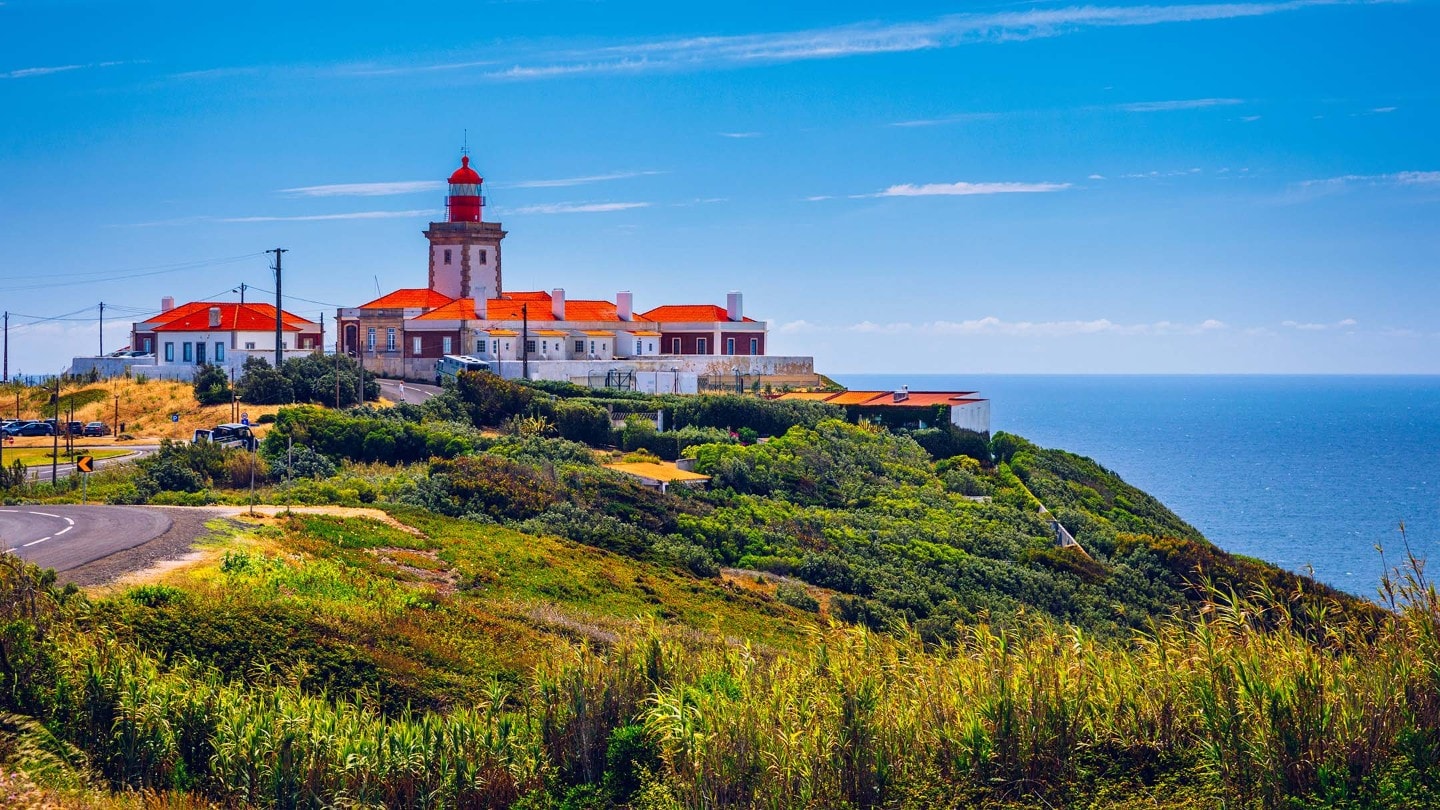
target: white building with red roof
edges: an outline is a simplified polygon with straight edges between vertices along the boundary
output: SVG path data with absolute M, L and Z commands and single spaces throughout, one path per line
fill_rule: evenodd
M 463 156 L 461 167 L 450 176 L 446 222 L 432 222 L 424 234 L 429 242 L 427 287 L 397 290 L 365 304 L 338 310 L 337 323 L 342 351 L 360 356 L 367 369 L 385 376 L 427 380 L 436 376 L 436 363 L 446 355 L 468 355 L 488 362 L 501 375 L 663 391 L 754 386 L 764 382 L 779 385 L 811 385 L 815 380 L 812 358 L 769 354 L 767 323 L 745 316 L 740 292 L 730 292 L 725 307 L 713 304 L 662 305 L 637 313 L 632 292 L 620 290 L 613 299 L 571 298 L 564 289 L 514 291 L 506 289 L 500 250 L 507 232 L 497 223 L 484 221 L 483 180 Z

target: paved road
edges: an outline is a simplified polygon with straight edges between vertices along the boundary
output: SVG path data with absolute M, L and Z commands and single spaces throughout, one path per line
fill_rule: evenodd
M 117 445 L 115 446 L 99 446 L 78 448 L 82 451 L 87 450 L 117 449 L 126 451 L 126 455 L 96 460 L 95 465 L 97 469 L 114 465 L 132 462 L 157 450 L 159 445 Z M 30 474 L 35 482 L 49 482 L 51 478 L 51 466 L 47 461 L 42 463 L 37 460 L 29 466 Z M 62 479 L 75 473 L 75 465 L 71 463 L 59 463 L 56 470 L 57 476 Z
M 406 402 L 412 404 L 421 404 L 429 398 L 442 393 L 443 389 L 437 386 L 420 384 L 386 379 L 378 379 L 382 396 L 395 402 Z M 403 395 L 400 389 L 403 384 Z
M 0 545 L 29 561 L 48 568 L 64 571 L 145 543 L 163 534 L 171 528 L 172 520 L 164 511 L 128 506 L 96 506 L 46 505 L 5 507 L 0 508 Z

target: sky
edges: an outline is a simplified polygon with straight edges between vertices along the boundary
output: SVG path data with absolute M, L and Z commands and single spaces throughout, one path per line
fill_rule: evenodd
M 284 247 L 285 308 L 313 319 L 426 280 L 425 224 L 442 216 L 444 182 L 466 147 L 486 181 L 486 218 L 504 223 L 506 289 L 565 289 L 572 300 L 634 290 L 636 307 L 724 301 L 728 290 L 744 291 L 746 315 L 770 322 L 770 353 L 812 356 L 823 373 L 1440 373 L 1440 61 L 1437 2 L 985 3 L 649 3 L 579 0 L 441 3 L 212 3 L 3 0 L 0 12 L 0 309 L 10 312 L 9 373 L 51 373 L 100 348 L 99 303 L 105 303 L 104 350 L 126 345 L 130 323 L 158 310 L 160 300 L 236 300 L 244 282 L 249 300 L 274 298 L 267 249 Z

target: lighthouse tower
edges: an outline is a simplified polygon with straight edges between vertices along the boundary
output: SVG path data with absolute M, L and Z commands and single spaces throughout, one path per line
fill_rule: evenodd
M 445 222 L 432 222 L 424 233 L 430 244 L 429 271 L 429 288 L 452 298 L 475 298 L 479 308 L 485 299 L 497 297 L 502 293 L 501 243 L 506 234 L 500 224 L 483 221 L 482 177 L 469 165 L 469 156 L 462 156 L 461 165 L 449 178 L 449 191 L 446 202 L 447 217 Z

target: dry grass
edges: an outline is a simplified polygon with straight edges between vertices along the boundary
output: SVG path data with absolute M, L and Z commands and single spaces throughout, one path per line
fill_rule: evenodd
M 116 397 L 119 396 L 119 422 L 126 424 L 126 431 L 138 441 L 169 439 L 188 440 L 195 430 L 233 421 L 230 405 L 201 406 L 195 400 L 192 386 L 188 383 L 159 380 L 138 383 L 132 379 L 119 378 L 96 383 L 76 384 L 62 388 L 62 396 L 85 390 L 100 390 L 107 393 L 103 400 L 76 408 L 73 420 L 82 422 L 103 421 L 113 429 L 116 425 Z M 39 405 L 23 394 L 20 399 L 20 418 L 35 419 L 42 418 Z M 254 424 L 261 415 L 275 413 L 283 406 L 267 405 L 241 405 Z M 13 446 L 50 446 L 54 440 L 50 437 L 18 438 Z M 113 436 L 75 439 L 75 446 L 106 445 L 116 443 Z M 15 417 L 15 399 L 12 393 L 8 398 L 0 398 L 0 416 Z M 179 414 L 179 422 L 171 422 L 171 414 Z M 256 432 L 262 435 L 267 426 L 259 426 Z

